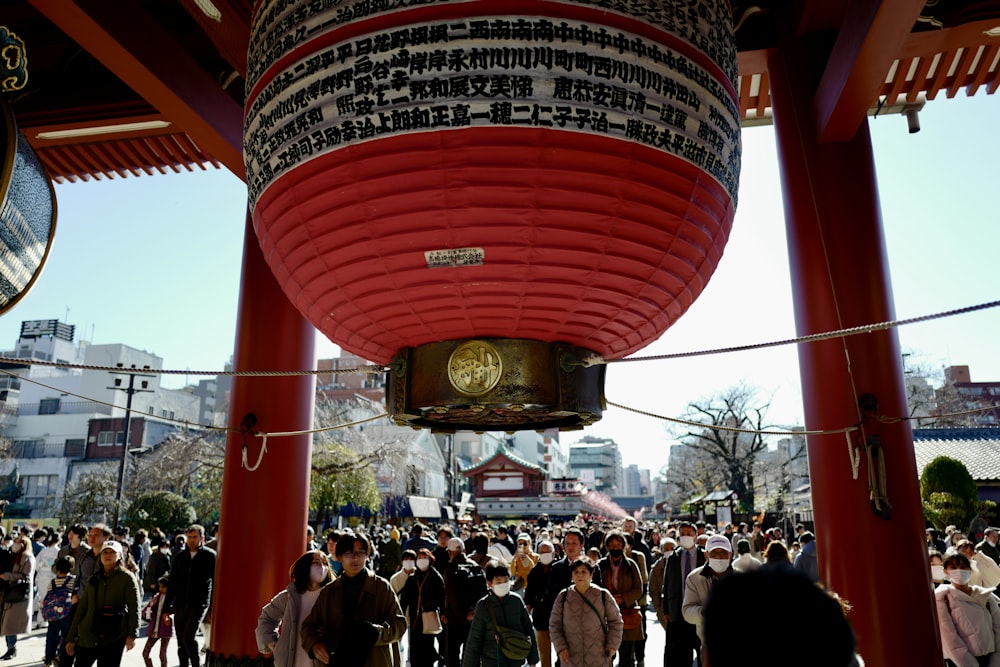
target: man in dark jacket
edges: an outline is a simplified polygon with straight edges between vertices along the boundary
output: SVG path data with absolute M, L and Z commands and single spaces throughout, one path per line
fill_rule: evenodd
M 174 555 L 171 566 L 167 605 L 174 610 L 174 630 L 178 640 L 178 655 L 180 667 L 199 667 L 200 655 L 196 637 L 198 627 L 205 615 L 211 602 L 217 553 L 204 545 L 205 531 L 203 526 L 195 524 L 186 530 L 186 549 Z
M 662 607 L 666 614 L 667 622 L 664 655 L 664 666 L 671 667 L 679 665 L 689 666 L 692 662 L 692 653 L 696 651 L 700 654 L 700 643 L 695 626 L 684 620 L 682 613 L 687 574 L 705 564 L 706 560 L 703 551 L 696 546 L 695 539 L 697 528 L 689 522 L 682 522 L 679 528 L 679 538 L 680 546 L 667 556 L 664 572 L 662 594 Z
M 461 666 L 461 651 L 468 637 L 477 602 L 487 594 L 487 588 L 483 568 L 466 556 L 464 552 L 464 544 L 460 538 L 451 538 L 448 543 L 449 563 L 445 571 L 445 619 L 448 651 L 447 664 L 453 667 Z

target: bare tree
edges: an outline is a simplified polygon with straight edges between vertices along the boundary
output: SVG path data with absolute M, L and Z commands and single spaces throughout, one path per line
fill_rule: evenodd
M 87 525 L 96 521 L 105 522 L 109 521 L 115 505 L 115 494 L 117 482 L 117 464 L 110 461 L 68 483 L 63 496 L 59 517 L 65 525 L 80 523 Z
M 310 500 L 311 509 L 328 517 L 339 507 L 349 503 L 374 511 L 381 506 L 381 498 L 376 481 L 375 472 L 381 465 L 401 470 L 410 455 L 408 448 L 410 431 L 391 424 L 384 418 L 350 427 L 317 432 L 313 455 Z M 380 404 L 360 396 L 345 400 L 318 399 L 316 405 L 316 427 L 321 428 L 350 423 L 376 416 L 385 410 Z
M 685 420 L 703 423 L 705 428 L 690 428 L 677 436 L 690 448 L 711 462 L 712 467 L 686 472 L 699 476 L 698 480 L 709 490 L 721 485 L 737 493 L 746 511 L 755 509 L 756 479 L 760 459 L 767 453 L 769 445 L 767 437 L 759 432 L 773 428 L 766 419 L 771 400 L 761 400 L 758 390 L 741 383 L 707 399 L 690 403 L 684 416 Z M 789 461 L 779 462 L 779 467 L 788 465 Z

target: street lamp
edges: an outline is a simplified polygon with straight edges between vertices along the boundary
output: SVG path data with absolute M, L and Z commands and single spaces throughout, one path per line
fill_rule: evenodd
M 128 387 L 122 387 L 122 377 L 115 377 L 111 389 L 125 391 L 127 395 L 125 418 L 124 435 L 117 479 L 116 492 L 112 528 L 117 528 L 120 516 L 126 460 L 129 452 L 130 424 L 132 400 L 134 394 L 142 392 L 153 392 L 148 388 L 149 382 L 145 379 L 140 380 L 140 389 L 135 389 L 135 377 L 152 378 L 156 375 L 135 372 L 136 367 L 133 363 L 130 371 L 110 371 L 115 376 L 129 375 Z M 142 369 L 147 371 L 151 368 L 146 364 Z M 119 362 L 116 367 L 123 368 L 123 364 Z

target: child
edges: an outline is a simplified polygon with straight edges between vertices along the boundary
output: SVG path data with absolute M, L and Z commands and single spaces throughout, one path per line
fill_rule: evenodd
M 75 568 L 75 560 L 72 556 L 66 555 L 56 559 L 54 566 L 56 574 L 49 584 L 41 606 L 41 615 L 47 623 L 44 663 L 45 667 L 50 667 L 55 661 L 62 642 L 64 641 L 70 625 L 71 598 L 75 576 L 70 574 Z
M 167 667 L 167 652 L 170 639 L 173 635 L 172 623 L 170 611 L 166 606 L 166 596 L 169 585 L 169 577 L 163 575 L 158 581 L 159 592 L 155 594 L 143 610 L 143 618 L 148 622 L 147 631 L 147 639 L 143 651 L 143 657 L 146 667 L 153 667 L 153 663 L 150 657 L 151 650 L 158 640 L 161 640 L 160 651 L 160 657 L 161 667 Z

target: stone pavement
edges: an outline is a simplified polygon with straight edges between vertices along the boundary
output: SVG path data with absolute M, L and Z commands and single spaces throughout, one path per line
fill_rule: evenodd
M 46 629 L 38 629 L 27 635 L 20 636 L 17 643 L 17 656 L 9 661 L 0 662 L 0 667 L 20 667 L 25 666 L 36 667 L 42 664 L 44 656 L 45 637 Z M 647 623 L 646 667 L 661 667 L 665 638 L 664 631 L 655 620 L 655 614 L 650 611 L 646 613 Z M 143 630 L 132 651 L 126 651 L 122 661 L 122 667 L 144 667 L 142 653 L 146 640 Z M 168 667 L 177 667 L 176 638 L 171 640 L 168 652 Z M 157 645 L 151 654 L 154 667 L 160 667 L 158 657 L 159 646 Z M 407 639 L 401 643 L 403 661 L 406 660 Z M 198 635 L 199 646 L 203 645 L 203 637 Z M 248 628 L 247 632 L 252 636 L 254 628 Z

